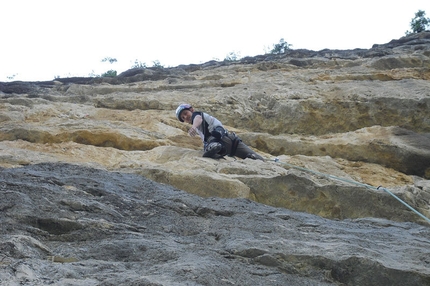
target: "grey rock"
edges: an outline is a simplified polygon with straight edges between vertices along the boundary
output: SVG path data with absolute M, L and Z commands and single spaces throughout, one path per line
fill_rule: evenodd
M 430 285 L 430 229 L 423 225 L 372 218 L 339 221 L 326 219 L 313 215 L 264 205 L 245 199 L 202 198 L 168 186 L 154 182 L 135 174 L 108 171 L 69 164 L 46 163 L 0 170 L 0 190 L 2 197 L 0 204 L 1 241 L 0 246 L 0 279 L 3 285 Z

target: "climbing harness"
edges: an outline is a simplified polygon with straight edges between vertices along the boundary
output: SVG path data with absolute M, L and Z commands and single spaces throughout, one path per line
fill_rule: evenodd
M 222 153 L 225 153 L 225 147 L 221 139 L 228 134 L 227 130 L 221 126 L 217 126 L 212 132 L 209 132 L 206 120 L 203 112 L 201 112 L 202 120 L 202 126 L 204 142 L 204 152 L 203 157 L 218 158 L 224 156 Z
M 223 147 L 221 143 L 217 142 L 211 142 L 207 144 L 204 151 L 203 157 L 213 157 L 221 151 Z
M 230 157 L 234 157 L 236 153 L 237 149 L 238 146 L 241 141 L 241 139 L 233 132 L 231 133 L 229 133 L 227 137 L 230 139 L 231 143 L 231 149 L 229 154 L 227 155 Z M 230 135 L 233 136 L 233 140 L 230 136 Z
M 383 186 L 374 187 L 374 186 L 362 183 L 356 181 L 343 178 L 328 174 L 323 173 L 294 165 L 289 163 L 283 162 L 280 161 L 278 157 L 274 159 L 266 159 L 269 161 L 273 161 L 290 167 L 296 169 L 317 175 L 332 179 L 349 183 L 375 190 L 382 190 L 386 192 L 404 205 L 411 210 L 416 214 L 425 220 L 429 223 L 430 223 L 430 219 L 425 216 L 413 208 L 397 196 L 387 189 L 382 187 Z

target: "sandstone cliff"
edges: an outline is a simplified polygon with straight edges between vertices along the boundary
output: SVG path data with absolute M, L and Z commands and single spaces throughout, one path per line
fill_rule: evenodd
M 212 62 L 168 68 L 131 69 L 114 78 L 68 78 L 42 82 L 18 82 L 0 83 L 0 174 L 2 238 L 0 279 L 12 284 L 43 285 L 48 282 L 66 285 L 254 285 L 277 285 L 296 284 L 397 285 L 430 283 L 429 259 L 430 234 L 428 222 L 387 193 L 385 188 L 426 217 L 430 219 L 430 32 L 423 32 L 364 50 L 292 50 L 285 54 L 249 57 L 233 62 Z M 266 162 L 231 158 L 216 160 L 201 157 L 201 141 L 186 134 L 188 126 L 175 120 L 174 109 L 184 101 L 219 118 L 229 130 L 235 132 L 251 147 L 266 158 Z M 53 276 L 42 274 L 44 269 L 56 272 Z M 64 267 L 55 264 L 56 260 L 69 263 Z M 124 270 L 124 276 L 113 275 Z

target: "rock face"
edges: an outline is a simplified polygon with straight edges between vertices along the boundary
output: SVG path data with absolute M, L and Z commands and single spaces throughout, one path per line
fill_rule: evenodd
M 0 173 L 2 197 L 1 203 L 2 215 L 1 265 L 0 278 L 4 285 L 248 285 L 428 285 L 430 281 L 430 268 L 429 227 L 411 223 L 372 218 L 338 221 L 326 219 L 317 216 L 259 204 L 247 199 L 202 198 L 168 186 L 156 183 L 136 174 L 115 172 L 59 163 L 43 163 L 15 169 L 3 169 Z
M 212 62 L 168 68 L 131 69 L 114 78 L 72 78 L 41 82 L 0 83 L 0 190 L 4 198 L 1 203 L 0 281 L 6 285 L 338 285 L 428 285 L 430 281 L 430 223 L 390 195 L 397 197 L 425 217 L 430 217 L 430 32 L 422 32 L 364 50 L 292 50 L 285 54 L 249 57 L 233 62 Z M 175 119 L 174 110 L 183 101 L 214 115 L 247 144 L 267 159 L 263 162 L 229 157 L 217 160 L 202 157 L 200 139 L 187 136 L 188 126 Z

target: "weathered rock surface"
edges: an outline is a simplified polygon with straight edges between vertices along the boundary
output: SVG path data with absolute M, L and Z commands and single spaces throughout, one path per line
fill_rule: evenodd
M 202 198 L 168 186 L 156 183 L 136 174 L 113 172 L 73 165 L 54 163 L 44 163 L 21 168 L 0 170 L 0 181 L 2 218 L 0 279 L 4 285 L 274 285 L 428 285 L 430 281 L 430 227 L 411 223 L 372 218 L 338 221 L 326 219 L 313 215 L 262 205 L 247 199 Z
M 365 50 L 292 50 L 285 54 L 248 57 L 236 62 L 212 62 L 168 68 L 131 69 L 114 78 L 73 78 L 42 82 L 20 82 L 0 83 L 0 168 L 1 213 L 0 280 L 8 285 L 254 285 L 384 285 L 429 285 L 429 223 L 377 186 L 382 186 L 430 219 L 430 32 L 422 32 Z M 174 118 L 174 109 L 183 101 L 214 115 L 268 160 L 264 162 L 227 157 L 223 160 L 201 158 L 201 140 L 187 136 L 188 127 Z

